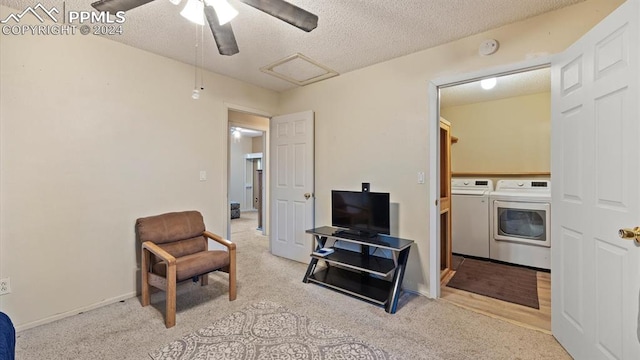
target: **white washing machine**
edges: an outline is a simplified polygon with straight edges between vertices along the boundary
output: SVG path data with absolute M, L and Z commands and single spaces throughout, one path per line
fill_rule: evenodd
M 451 192 L 452 196 L 452 249 L 453 253 L 484 258 L 489 258 L 490 226 L 490 203 L 489 195 L 493 188 L 493 184 L 492 180 L 486 179 L 467 179 L 453 178 Z
M 491 225 L 490 258 L 496 260 L 543 269 L 550 269 L 550 249 L 551 245 L 550 230 L 551 186 L 549 180 L 539 180 L 499 180 L 494 191 L 490 194 L 491 206 Z

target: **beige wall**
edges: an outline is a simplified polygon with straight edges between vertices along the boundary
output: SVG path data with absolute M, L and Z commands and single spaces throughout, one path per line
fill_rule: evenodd
M 174 210 L 197 209 L 203 212 L 208 229 L 220 233 L 225 233 L 227 153 L 227 104 L 234 104 L 271 113 L 277 110 L 278 93 L 205 72 L 205 89 L 199 101 L 192 101 L 193 67 L 103 38 L 79 35 L 75 36 L 0 36 L 0 162 L 1 166 L 0 259 L 0 277 L 11 277 L 12 293 L 0 297 L 0 309 L 10 314 L 18 330 L 134 295 L 138 284 L 137 246 L 134 235 L 135 218 Z M 207 171 L 208 181 L 199 181 L 199 170 Z M 0 6 L 0 19 L 13 10 Z
M 257 153 L 263 152 L 263 136 L 258 136 L 251 138 L 252 140 L 252 152 Z
M 372 191 L 387 191 L 391 193 L 391 201 L 397 203 L 399 208 L 399 235 L 416 241 L 416 245 L 412 248 L 404 284 L 405 288 L 428 294 L 429 230 L 429 208 L 435 199 L 428 199 L 429 184 L 417 184 L 417 172 L 428 172 L 430 155 L 428 149 L 429 104 L 428 81 L 505 64 L 520 62 L 536 54 L 560 52 L 577 39 L 623 1 L 598 0 L 584 2 L 573 6 L 450 43 L 345 74 L 331 79 L 282 93 L 280 113 L 291 113 L 311 109 L 315 111 L 316 119 L 316 169 L 316 224 L 321 225 L 330 223 L 330 190 L 335 188 L 358 189 L 362 181 L 371 182 Z M 492 56 L 482 57 L 477 54 L 479 44 L 486 38 L 495 38 L 501 42 L 500 50 Z
M 452 172 L 464 173 L 475 172 L 494 172 L 509 173 L 532 172 L 550 172 L 550 92 L 530 95 L 514 97 L 465 105 L 442 108 L 440 114 L 452 124 L 452 135 L 458 137 L 459 141 L 452 145 Z

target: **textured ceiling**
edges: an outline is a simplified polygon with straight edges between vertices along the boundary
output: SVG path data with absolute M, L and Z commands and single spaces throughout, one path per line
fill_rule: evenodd
M 583 1 L 577 0 L 288 0 L 292 3 L 319 16 L 318 27 L 309 34 L 235 0 L 228 0 L 239 12 L 232 25 L 241 53 L 228 57 L 219 55 L 209 28 L 204 28 L 204 69 L 277 91 L 282 91 L 298 86 L 261 72 L 260 68 L 293 54 L 300 53 L 342 74 L 377 63 L 425 49 Z M 122 35 L 107 38 L 190 64 L 194 64 L 196 26 L 179 15 L 186 1 L 175 7 L 167 0 L 156 0 L 127 12 Z M 0 0 L 1 4 L 20 11 L 39 2 L 46 7 L 61 6 L 62 0 Z M 66 10 L 92 10 L 90 3 L 94 0 L 65 0 Z

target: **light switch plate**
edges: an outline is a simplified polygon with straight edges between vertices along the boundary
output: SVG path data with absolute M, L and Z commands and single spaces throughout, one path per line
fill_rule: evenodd
M 207 180 L 207 176 L 206 171 L 202 170 L 200 171 L 199 180 L 201 181 L 205 181 Z

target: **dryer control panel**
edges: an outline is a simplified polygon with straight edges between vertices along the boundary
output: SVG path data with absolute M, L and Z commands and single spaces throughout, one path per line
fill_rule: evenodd
M 538 191 L 550 191 L 550 180 L 523 180 L 516 179 L 512 180 L 498 180 L 496 187 L 496 191 L 501 190 L 515 190 Z
M 493 181 L 489 179 L 475 179 L 457 178 L 453 178 L 451 184 L 453 189 L 457 188 L 458 189 L 463 189 L 486 190 L 493 191 Z

